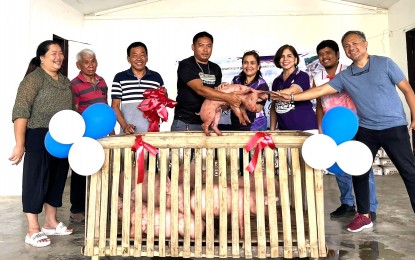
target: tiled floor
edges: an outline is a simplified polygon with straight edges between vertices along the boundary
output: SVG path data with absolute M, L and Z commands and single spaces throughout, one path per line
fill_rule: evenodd
M 329 213 L 339 206 L 338 198 L 339 194 L 334 176 L 328 175 L 324 176 L 326 224 L 326 240 L 330 255 L 325 259 L 364 259 L 368 260 L 377 259 L 415 259 L 415 216 L 410 205 L 407 193 L 402 180 L 399 176 L 376 176 L 377 191 L 379 204 L 378 216 L 373 228 L 359 233 L 351 233 L 345 230 L 350 218 L 330 220 Z M 27 227 L 25 218 L 21 210 L 21 197 L 0 197 L 0 259 L 39 260 L 49 259 L 53 260 L 64 259 L 90 259 L 81 255 L 81 248 L 84 242 L 84 224 L 69 223 L 69 210 L 68 191 L 70 179 L 68 179 L 64 199 L 64 205 L 57 214 L 60 220 L 74 227 L 74 235 L 59 237 L 51 237 L 52 245 L 44 248 L 34 248 L 25 244 L 24 239 Z M 119 257 L 106 257 L 100 259 L 127 259 Z

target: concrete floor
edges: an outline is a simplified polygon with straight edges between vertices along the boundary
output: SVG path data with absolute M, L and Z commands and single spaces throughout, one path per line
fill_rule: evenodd
M 327 174 L 324 178 L 325 194 L 326 240 L 330 255 L 325 259 L 363 259 L 367 260 L 380 259 L 414 259 L 415 251 L 415 221 L 414 214 L 410 205 L 407 193 L 402 180 L 399 176 L 375 176 L 376 180 L 379 208 L 376 221 L 372 229 L 356 233 L 350 233 L 344 229 L 352 218 L 330 220 L 329 213 L 339 206 L 339 193 L 334 176 Z M 21 197 L 0 197 L 0 259 L 42 260 L 79 259 L 90 259 L 81 255 L 81 248 L 84 242 L 84 224 L 69 223 L 69 195 L 68 191 L 70 179 L 68 179 L 64 197 L 64 205 L 58 212 L 59 219 L 74 228 L 74 235 L 59 237 L 51 237 L 52 244 L 44 248 L 34 248 L 24 243 L 24 239 L 27 227 L 25 218 L 21 210 Z M 100 259 L 127 259 L 119 257 L 106 257 Z

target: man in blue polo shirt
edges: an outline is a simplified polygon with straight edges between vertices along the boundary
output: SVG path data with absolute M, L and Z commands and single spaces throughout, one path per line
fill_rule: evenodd
M 136 107 L 144 100 L 143 92 L 148 89 L 156 89 L 164 84 L 163 80 L 159 73 L 148 69 L 146 66 L 148 59 L 148 53 L 146 45 L 141 42 L 134 42 L 127 47 L 127 59 L 131 66 L 128 70 L 123 71 L 116 74 L 113 81 L 111 93 L 112 103 L 111 105 L 115 112 L 120 126 L 120 133 L 124 133 L 131 134 L 139 132 L 148 132 L 149 123 L 148 119 L 144 117 L 142 111 Z

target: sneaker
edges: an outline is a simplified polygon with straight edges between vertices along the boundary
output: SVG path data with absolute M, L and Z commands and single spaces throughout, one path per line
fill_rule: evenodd
M 363 230 L 363 229 L 370 228 L 373 226 L 370 216 L 368 217 L 365 216 L 361 214 L 357 214 L 355 218 L 348 226 L 347 230 L 351 232 L 359 232 Z
M 376 212 L 370 212 L 371 221 L 373 222 L 376 221 L 376 216 L 377 218 Z
M 76 213 L 72 213 L 71 211 L 70 216 L 70 220 L 74 222 L 79 223 L 84 222 L 85 218 L 85 214 L 84 212 Z
M 332 218 L 336 218 L 348 216 L 352 216 L 356 214 L 356 211 L 354 206 L 350 206 L 346 204 L 341 204 L 341 206 L 334 211 L 330 213 L 330 215 Z

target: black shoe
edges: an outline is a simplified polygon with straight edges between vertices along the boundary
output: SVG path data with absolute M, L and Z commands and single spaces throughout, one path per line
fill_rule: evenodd
M 85 221 L 85 214 L 84 212 L 76 213 L 72 213 L 71 211 L 70 216 L 70 220 L 76 223 L 81 223 Z
M 350 206 L 346 204 L 341 204 L 341 206 L 334 211 L 330 213 L 330 216 L 333 218 L 337 218 L 341 217 L 352 216 L 356 214 L 356 211 L 354 206 Z
M 377 212 L 370 212 L 371 221 L 373 222 L 376 221 L 376 216 L 377 218 L 376 213 Z

